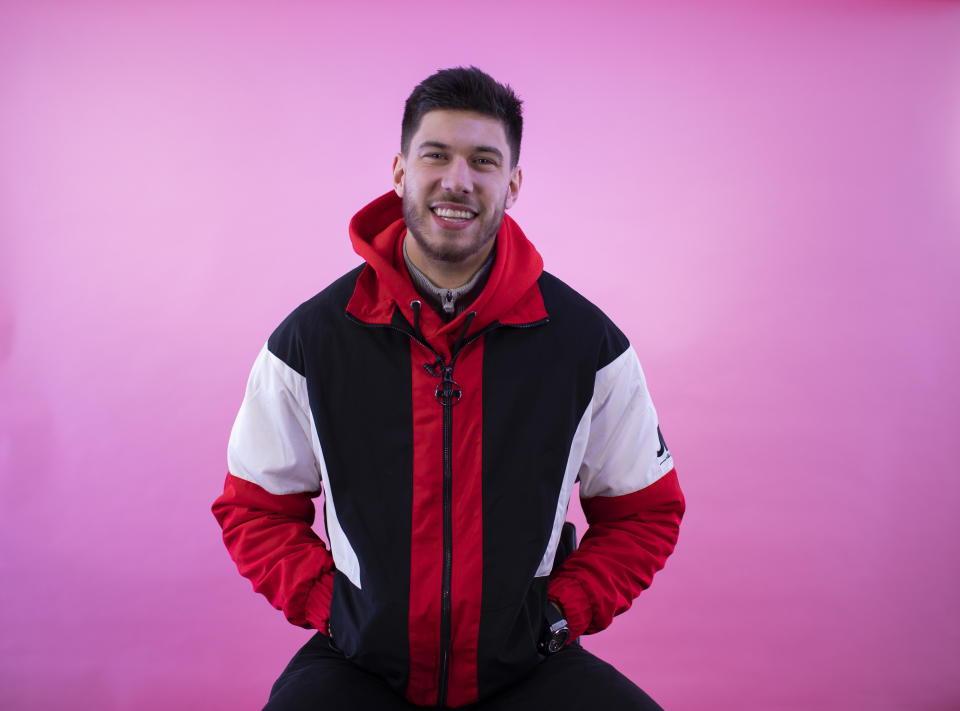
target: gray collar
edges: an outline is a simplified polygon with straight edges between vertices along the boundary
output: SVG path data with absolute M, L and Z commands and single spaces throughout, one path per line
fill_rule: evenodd
M 496 249 L 492 250 L 488 258 L 470 280 L 461 286 L 453 289 L 447 289 L 437 286 L 421 271 L 411 261 L 407 253 L 405 235 L 403 249 L 404 261 L 416 290 L 441 317 L 445 321 L 450 321 L 465 310 L 479 295 L 486 283 L 494 261 Z

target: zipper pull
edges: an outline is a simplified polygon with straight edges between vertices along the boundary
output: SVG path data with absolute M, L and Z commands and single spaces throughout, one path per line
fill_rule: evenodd
M 462 398 L 462 387 L 452 378 L 453 370 L 453 365 L 443 365 L 441 371 L 441 383 L 436 387 L 435 396 L 440 403 L 445 406 L 453 406 Z
M 452 315 L 455 313 L 455 308 L 456 296 L 453 291 L 447 290 L 446 292 L 441 294 L 441 299 L 442 307 L 445 313 Z

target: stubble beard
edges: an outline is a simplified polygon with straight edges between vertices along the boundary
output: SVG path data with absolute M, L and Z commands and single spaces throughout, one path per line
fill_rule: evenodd
M 498 215 L 495 215 L 494 224 L 490 226 L 490 230 L 482 235 L 480 239 L 465 241 L 457 241 L 447 244 L 432 244 L 424 238 L 424 234 L 437 227 L 433 222 L 433 215 L 428 206 L 421 203 L 415 205 L 413 200 L 404 195 L 402 202 L 402 211 L 406 227 L 421 251 L 429 258 L 435 261 L 449 263 L 460 263 L 469 259 L 483 250 L 497 236 L 505 213 L 505 198 Z M 460 202 L 445 197 L 446 202 Z M 473 219 L 480 220 L 482 213 Z

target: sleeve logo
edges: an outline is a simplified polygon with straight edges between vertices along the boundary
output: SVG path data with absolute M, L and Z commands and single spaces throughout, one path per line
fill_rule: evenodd
M 663 465 L 671 456 L 659 426 L 657 428 L 657 432 L 659 440 L 659 448 L 656 454 L 658 464 Z

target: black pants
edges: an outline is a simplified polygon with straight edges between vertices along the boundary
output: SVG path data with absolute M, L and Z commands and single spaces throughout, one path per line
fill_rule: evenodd
M 563 651 L 548 658 L 530 675 L 492 697 L 465 708 L 474 711 L 505 711 L 509 710 L 538 711 L 593 711 L 600 709 L 615 711 L 662 711 L 660 706 L 622 674 L 578 645 L 571 645 Z M 416 711 L 424 708 L 408 703 L 377 676 L 358 667 L 331 648 L 327 637 L 318 632 L 294 657 L 274 685 L 265 711 L 293 711 L 304 709 L 319 711 Z

